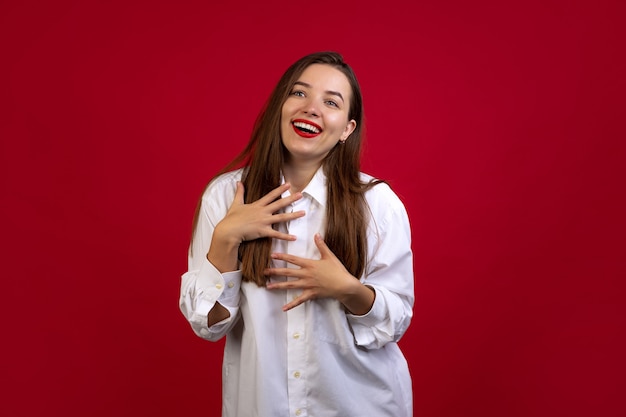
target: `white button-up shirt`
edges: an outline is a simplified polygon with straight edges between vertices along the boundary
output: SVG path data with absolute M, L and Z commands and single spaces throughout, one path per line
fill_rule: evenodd
M 242 282 L 240 270 L 221 274 L 206 258 L 215 226 L 224 217 L 234 198 L 237 181 L 241 179 L 242 170 L 221 175 L 211 183 L 203 195 L 198 223 L 189 257 L 189 270 L 182 277 L 180 308 L 198 337 L 214 341 L 226 336 L 223 370 L 223 417 L 252 417 L 313 416 L 318 417 L 381 416 L 412 417 L 412 388 L 407 363 L 397 344 L 410 323 L 414 299 L 410 225 L 403 204 L 386 184 L 378 184 L 366 193 L 370 216 L 367 232 L 368 256 L 365 272 L 359 280 L 376 291 L 374 304 L 368 313 L 360 316 L 348 314 L 338 301 L 330 298 L 311 300 L 286 312 L 281 307 L 299 294 L 300 290 L 268 290 L 251 282 Z M 326 178 L 321 168 L 302 192 L 303 196 L 285 211 L 305 210 L 305 216 L 280 225 L 281 230 L 297 236 L 295 241 L 273 240 L 273 251 L 319 260 L 320 255 L 313 239 L 315 233 L 324 233 L 326 197 Z M 217 301 L 229 310 L 230 317 L 208 328 L 208 313 Z M 296 267 L 274 259 L 275 267 Z M 372 178 L 362 173 L 362 179 L 366 181 Z M 276 281 L 287 278 L 271 277 Z

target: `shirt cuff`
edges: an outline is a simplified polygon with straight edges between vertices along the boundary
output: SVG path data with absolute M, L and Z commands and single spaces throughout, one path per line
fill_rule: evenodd
M 196 289 L 198 296 L 198 302 L 196 310 L 196 314 L 204 319 L 204 327 L 207 327 L 207 317 L 209 312 L 217 302 L 229 310 L 232 316 L 214 325 L 226 323 L 233 317 L 239 305 L 240 297 L 240 290 L 242 279 L 242 275 L 240 270 L 224 273 L 220 273 L 218 269 L 206 259 L 201 266 L 196 284 Z
M 349 321 L 353 324 L 357 324 L 368 327 L 372 327 L 378 324 L 387 319 L 387 315 L 382 294 L 375 287 L 371 286 L 369 288 L 373 288 L 376 294 L 373 304 L 371 308 L 366 314 L 362 315 L 347 314 Z

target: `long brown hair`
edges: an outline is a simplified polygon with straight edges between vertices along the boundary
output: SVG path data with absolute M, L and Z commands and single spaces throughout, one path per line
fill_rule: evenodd
M 280 131 L 281 110 L 295 83 L 306 68 L 313 64 L 325 64 L 337 69 L 347 77 L 352 90 L 348 120 L 356 120 L 356 126 L 346 143 L 336 145 L 323 160 L 323 167 L 327 180 L 326 228 L 324 235 L 325 242 L 352 275 L 359 278 L 365 269 L 367 250 L 366 230 L 368 221 L 368 212 L 364 192 L 381 181 L 362 182 L 360 178 L 360 163 L 363 127 L 363 105 L 360 87 L 352 68 L 345 63 L 341 55 L 335 52 L 318 52 L 303 57 L 290 66 L 280 79 L 254 124 L 250 140 L 244 150 L 217 175 L 224 173 L 244 163 L 243 183 L 245 188 L 245 203 L 253 203 L 280 185 L 286 150 L 282 143 Z M 239 250 L 243 279 L 263 287 L 268 279 L 262 271 L 269 266 L 272 242 L 270 238 L 262 238 L 241 243 Z M 194 220 L 194 234 L 200 207 L 199 203 Z

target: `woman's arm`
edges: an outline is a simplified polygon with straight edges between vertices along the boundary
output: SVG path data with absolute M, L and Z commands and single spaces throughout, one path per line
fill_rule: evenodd
M 408 216 L 404 206 L 400 200 L 386 184 L 379 184 L 371 190 L 368 197 L 372 218 L 368 232 L 368 265 L 360 283 L 373 289 L 376 295 L 371 309 L 365 314 L 348 314 L 348 320 L 352 328 L 356 344 L 369 349 L 379 348 L 390 342 L 397 342 L 407 330 L 413 315 L 414 289 L 413 258 L 411 248 L 411 231 Z
M 216 226 L 224 218 L 235 195 L 236 181 L 241 177 L 238 172 L 226 174 L 214 180 L 205 191 L 202 197 L 196 227 L 190 247 L 188 261 L 188 270 L 182 277 L 179 303 L 181 311 L 189 322 L 193 330 L 199 337 L 213 341 L 217 340 L 224 336 L 235 323 L 239 308 L 239 291 L 241 283 L 241 274 L 236 265 L 228 270 L 219 268 L 219 261 L 215 264 L 208 259 L 207 254 L 213 245 Z
M 303 216 L 304 212 L 285 213 L 280 214 L 281 209 L 302 197 L 297 193 L 285 198 L 279 198 L 283 192 L 289 189 L 289 184 L 281 185 L 257 201 L 249 204 L 244 204 L 244 186 L 238 181 L 233 185 L 235 178 L 232 173 L 219 178 L 209 186 L 203 196 L 197 225 L 189 256 L 189 270 L 182 278 L 180 305 L 181 310 L 198 336 L 211 340 L 217 340 L 229 331 L 235 321 L 239 306 L 239 291 L 242 278 L 238 266 L 238 249 L 241 242 L 266 237 L 289 240 L 295 240 L 294 236 L 282 233 L 272 228 L 272 224 L 291 220 Z M 225 204 L 226 200 L 231 202 L 228 208 Z

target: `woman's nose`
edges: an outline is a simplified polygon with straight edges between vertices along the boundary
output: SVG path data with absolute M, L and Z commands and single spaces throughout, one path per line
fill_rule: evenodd
M 305 106 L 303 110 L 305 114 L 316 117 L 319 116 L 319 110 L 315 103 L 313 101 L 309 101 Z

